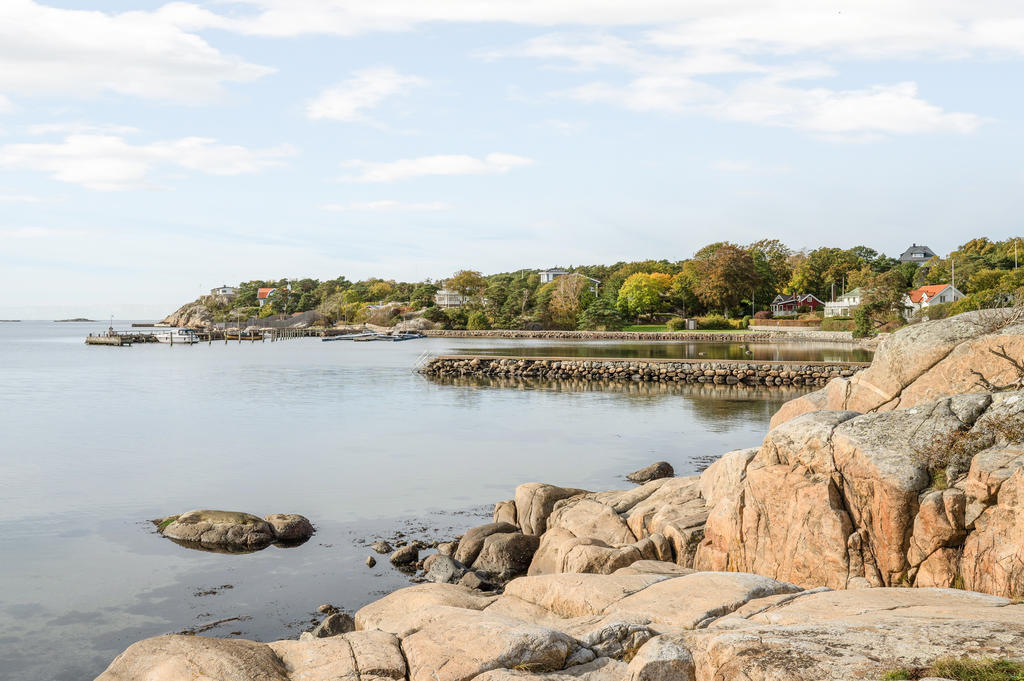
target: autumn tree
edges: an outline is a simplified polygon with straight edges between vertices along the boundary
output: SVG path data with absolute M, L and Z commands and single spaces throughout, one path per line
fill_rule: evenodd
M 471 300 L 476 300 L 480 298 L 487 289 L 487 280 L 480 272 L 469 270 L 459 270 L 446 283 L 448 288 Z
M 591 281 L 581 274 L 573 273 L 558 278 L 554 280 L 548 307 L 553 323 L 562 328 L 576 328 L 578 315 L 594 297 L 591 287 Z
M 706 247 L 697 252 L 692 260 L 697 276 L 694 291 L 698 299 L 710 309 L 721 309 L 727 313 L 731 309 L 736 307 L 760 285 L 761 279 L 755 267 L 753 258 L 747 250 L 727 242 L 720 242 Z

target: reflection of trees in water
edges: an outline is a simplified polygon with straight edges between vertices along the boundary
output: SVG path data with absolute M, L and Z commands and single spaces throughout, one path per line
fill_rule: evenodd
M 539 357 L 654 358 L 709 360 L 840 362 L 849 361 L 871 361 L 872 352 L 852 343 L 794 342 L 770 343 L 743 342 L 731 343 L 669 342 L 645 341 L 634 343 L 609 343 L 601 342 L 562 344 L 521 344 L 474 348 L 459 348 L 459 354 Z
M 789 386 L 770 387 L 705 383 L 662 383 L 631 381 L 601 381 L 566 379 L 541 379 L 498 377 L 431 377 L 427 378 L 434 384 L 486 389 L 508 389 L 512 390 L 571 393 L 602 393 L 617 394 L 640 401 L 647 401 L 683 397 L 692 401 L 696 417 L 702 421 L 710 419 L 709 424 L 739 413 L 762 419 L 774 413 L 781 403 L 807 393 L 816 388 Z

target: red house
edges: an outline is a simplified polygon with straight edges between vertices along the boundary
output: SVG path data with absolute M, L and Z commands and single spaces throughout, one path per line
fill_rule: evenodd
M 825 305 L 823 302 L 812 294 L 788 294 L 786 295 L 779 295 L 772 301 L 771 306 L 773 314 L 792 314 L 797 312 L 798 308 L 807 308 L 814 312 Z

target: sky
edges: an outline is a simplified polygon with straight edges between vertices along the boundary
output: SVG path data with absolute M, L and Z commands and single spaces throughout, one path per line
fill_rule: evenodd
M 779 238 L 794 248 L 865 245 L 894 256 L 916 241 L 944 254 L 976 235 L 1000 240 L 1021 233 L 1024 210 L 1024 5 L 1017 0 L 493 0 L 230 0 L 170 2 L 0 0 L 0 318 L 159 317 L 219 284 L 281 277 L 440 279 L 463 267 L 490 272 L 651 258 L 681 260 L 709 242 Z

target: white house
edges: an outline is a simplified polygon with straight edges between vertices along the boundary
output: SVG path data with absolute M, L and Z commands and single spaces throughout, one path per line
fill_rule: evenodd
M 434 299 L 436 307 L 445 308 L 459 307 L 470 301 L 470 298 L 457 292 L 445 289 L 441 289 L 435 293 Z
M 558 278 L 570 275 L 583 277 L 589 280 L 589 288 L 595 296 L 598 294 L 598 289 L 601 282 L 599 280 L 577 273 L 570 273 L 569 271 L 558 268 L 554 268 L 539 272 L 540 282 L 543 285 L 551 282 Z
M 862 300 L 862 290 L 858 287 L 840 296 L 834 301 L 826 302 L 824 308 L 824 317 L 849 317 L 855 308 L 861 304 Z
M 546 270 L 539 272 L 540 282 L 543 285 L 552 282 L 557 278 L 569 274 L 569 271 L 558 268 Z
M 237 289 L 234 287 L 226 285 L 221 285 L 223 286 L 211 289 L 211 295 L 234 295 L 237 293 Z
M 257 292 L 257 301 L 259 306 L 261 307 L 266 304 L 267 300 L 276 289 L 277 288 L 259 288 Z
M 966 295 L 949 284 L 940 284 L 936 285 L 923 286 L 908 293 L 905 298 L 906 316 L 911 317 L 917 312 L 934 304 L 950 303 L 962 299 Z

